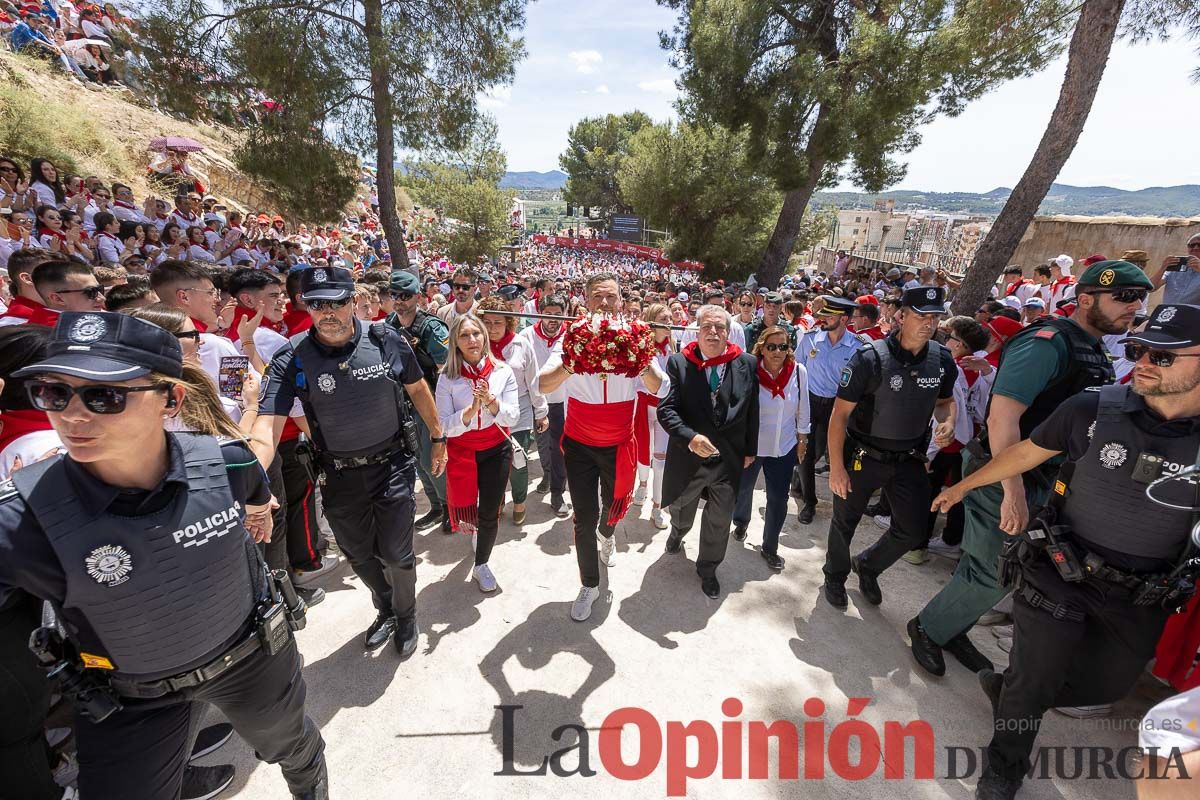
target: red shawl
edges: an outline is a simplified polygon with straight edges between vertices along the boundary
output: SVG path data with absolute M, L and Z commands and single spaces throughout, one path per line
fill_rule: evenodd
M 478 472 L 476 460 L 476 453 L 492 448 L 504 441 L 507 431 L 494 423 L 482 430 L 471 430 L 447 440 L 447 465 L 446 474 L 447 500 L 453 529 L 457 532 L 461 523 L 478 525 Z M 478 370 L 464 363 L 462 373 L 464 379 L 486 382 L 493 369 L 492 360 L 485 356 Z

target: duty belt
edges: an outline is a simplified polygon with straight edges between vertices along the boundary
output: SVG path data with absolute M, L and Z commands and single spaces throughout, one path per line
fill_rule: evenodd
M 925 454 L 914 449 L 903 451 L 887 451 L 878 449 L 864 443 L 851 432 L 847 432 L 854 448 L 863 454 L 881 463 L 897 463 L 911 458 L 922 462 L 926 461 Z
M 320 461 L 322 465 L 331 467 L 337 470 L 359 468 L 388 462 L 394 455 L 408 452 L 404 446 L 392 447 L 374 454 L 354 457 L 336 457 L 322 454 Z
M 1056 619 L 1064 619 L 1071 622 L 1082 623 L 1085 619 L 1084 614 L 1071 608 L 1065 604 L 1053 602 L 1027 582 L 1023 582 L 1016 593 L 1033 608 L 1045 610 Z
M 110 685 L 122 697 L 140 699 L 152 699 L 183 690 L 196 687 L 218 677 L 238 664 L 262 650 L 262 642 L 253 626 L 245 639 L 208 664 L 193 670 L 177 675 L 153 681 L 134 681 L 115 676 L 110 679 Z

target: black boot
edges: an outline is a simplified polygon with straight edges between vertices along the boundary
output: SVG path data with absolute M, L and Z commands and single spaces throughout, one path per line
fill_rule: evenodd
M 329 800 L 327 769 L 323 761 L 316 781 L 312 788 L 300 794 L 293 794 L 294 800 Z
M 433 525 L 442 521 L 444 514 L 445 506 L 440 504 L 434 504 L 428 513 L 418 519 L 414 523 L 415 527 L 419 529 Z
M 442 508 L 441 532 L 444 534 L 449 534 L 453 533 L 450 514 L 447 506 L 443 503 Z

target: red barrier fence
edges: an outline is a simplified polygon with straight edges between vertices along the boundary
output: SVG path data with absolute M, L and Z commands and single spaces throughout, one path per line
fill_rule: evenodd
M 534 243 L 583 250 L 617 253 L 656 261 L 661 266 L 673 266 L 677 268 L 698 271 L 703 270 L 704 264 L 694 261 L 672 262 L 664 257 L 661 249 L 632 244 L 613 240 L 558 236 L 542 234 L 534 234 L 531 238 Z

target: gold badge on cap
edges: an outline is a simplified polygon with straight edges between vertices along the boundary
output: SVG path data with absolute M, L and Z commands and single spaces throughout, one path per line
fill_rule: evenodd
M 1116 276 L 1114 269 L 1105 269 L 1099 277 L 1099 283 L 1103 286 L 1110 286 L 1114 281 Z

